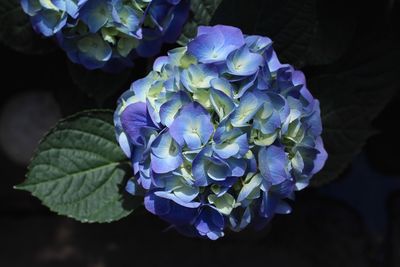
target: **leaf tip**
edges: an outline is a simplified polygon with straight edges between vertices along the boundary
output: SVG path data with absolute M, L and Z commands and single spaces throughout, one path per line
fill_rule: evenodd
M 14 185 L 13 188 L 15 190 L 27 190 L 26 187 L 25 182 L 22 183 L 17 185 Z

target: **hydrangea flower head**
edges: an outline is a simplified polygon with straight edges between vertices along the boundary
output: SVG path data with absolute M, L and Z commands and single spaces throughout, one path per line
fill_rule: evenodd
M 101 68 L 111 70 L 121 66 L 131 66 L 134 58 L 138 56 L 147 57 L 157 54 L 160 50 L 163 43 L 172 43 L 176 41 L 180 34 L 183 26 L 187 19 L 189 11 L 189 0 L 62 0 L 21 0 L 22 9 L 31 17 L 32 25 L 36 31 L 47 37 L 55 36 L 61 46 L 66 52 L 69 58 L 75 63 L 84 65 L 87 69 L 97 69 Z
M 292 211 L 286 200 L 293 199 L 295 191 L 305 188 L 313 175 L 322 168 L 327 158 L 320 135 L 322 131 L 319 103 L 308 91 L 303 73 L 288 65 L 280 63 L 269 38 L 259 36 L 246 36 L 237 28 L 218 25 L 213 27 L 200 27 L 196 38 L 183 47 L 171 50 L 167 56 L 159 57 L 147 77 L 134 82 L 129 90 L 122 95 L 115 113 L 115 122 L 117 138 L 125 154 L 132 160 L 134 177 L 128 182 L 127 189 L 131 194 L 137 195 L 144 191 L 144 202 L 147 210 L 168 222 L 177 230 L 187 235 L 216 239 L 223 236 L 225 230 L 239 231 L 251 225 L 260 228 L 271 220 L 275 214 L 285 214 Z

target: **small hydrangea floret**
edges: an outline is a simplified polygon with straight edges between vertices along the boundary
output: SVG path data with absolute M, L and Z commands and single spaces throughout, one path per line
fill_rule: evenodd
M 243 35 L 239 29 L 228 26 L 219 25 L 212 27 L 200 27 L 197 36 L 184 47 L 177 48 L 155 61 L 153 69 L 145 78 L 135 81 L 129 90 L 121 96 L 115 115 L 116 133 L 120 146 L 132 162 L 134 177 L 128 182 L 127 191 L 134 195 L 144 194 L 144 202 L 147 210 L 168 222 L 177 230 L 187 235 L 217 239 L 223 236 L 226 230 L 240 231 L 251 225 L 257 228 L 264 226 L 276 214 L 288 214 L 291 210 L 287 200 L 293 200 L 295 191 L 305 188 L 314 174 L 322 168 L 327 158 L 321 137 L 322 128 L 318 100 L 314 99 L 307 88 L 303 73 L 286 64 L 280 63 L 273 49 L 271 40 L 267 37 Z

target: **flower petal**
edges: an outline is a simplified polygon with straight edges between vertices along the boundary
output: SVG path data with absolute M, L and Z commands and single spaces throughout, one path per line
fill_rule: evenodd
M 235 75 L 244 76 L 248 76 L 253 74 L 257 72 L 264 62 L 264 58 L 259 54 L 250 52 L 249 48 L 244 46 L 239 49 L 230 53 L 227 58 L 227 66 L 230 73 Z
M 264 147 L 260 149 L 258 156 L 259 163 L 259 167 L 260 171 L 264 178 L 271 182 L 273 184 L 277 184 L 281 183 L 289 178 L 287 171 L 287 162 L 288 160 L 285 152 L 283 148 L 273 145 L 269 147 Z

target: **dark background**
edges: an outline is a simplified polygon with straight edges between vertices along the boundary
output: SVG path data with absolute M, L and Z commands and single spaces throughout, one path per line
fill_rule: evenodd
M 87 108 L 113 108 L 118 95 L 128 88 L 131 81 L 144 76 L 153 60 L 138 60 L 135 68 L 117 76 L 98 72 L 91 74 L 69 63 L 62 52 L 58 50 L 45 55 L 27 55 L 17 52 L 5 46 L 0 46 L 1 69 L 0 112 L 0 266 L 88 266 L 92 267 L 115 266 L 196 266 L 238 265 L 318 267 L 373 266 L 399 267 L 400 263 L 400 144 L 398 132 L 400 96 L 397 92 L 372 124 L 376 131 L 353 162 L 338 179 L 320 187 L 312 187 L 298 193 L 292 214 L 277 216 L 267 228 L 260 232 L 249 231 L 238 234 L 227 233 L 226 237 L 216 242 L 185 238 L 172 231 L 165 231 L 167 225 L 141 208 L 123 220 L 109 224 L 83 224 L 52 213 L 37 200 L 28 193 L 14 190 L 12 186 L 23 181 L 27 162 L 41 134 L 60 117 L 64 117 Z M 346 1 L 344 5 L 323 16 L 340 17 L 340 11 L 345 17 L 351 9 L 351 17 L 356 20 L 355 28 L 343 55 L 333 63 L 325 66 L 303 66 L 307 77 L 326 72 L 346 64 L 347 58 L 361 49 L 370 48 L 371 53 L 386 54 L 387 50 L 373 49 L 382 40 L 398 48 L 400 32 L 400 1 L 389 0 L 372 2 Z M 230 23 L 229 9 L 218 9 L 219 21 Z M 88 86 L 76 86 L 76 73 L 80 73 L 79 77 L 90 75 Z M 241 22 L 246 31 L 246 22 L 252 20 L 252 14 L 243 12 Z M 397 58 L 389 58 L 378 64 L 400 64 Z M 111 93 L 103 88 L 112 83 L 117 89 Z M 398 75 L 391 83 L 398 90 L 400 86 Z M 326 36 L 325 45 L 337 45 L 331 41 L 332 36 Z M 301 61 L 292 63 L 303 67 Z M 365 76 L 366 83 L 372 77 Z M 340 37 L 348 33 L 345 29 Z M 94 93 L 93 85 L 99 90 Z M 276 47 L 284 52 L 284 47 Z M 378 83 L 376 90 L 381 90 Z

